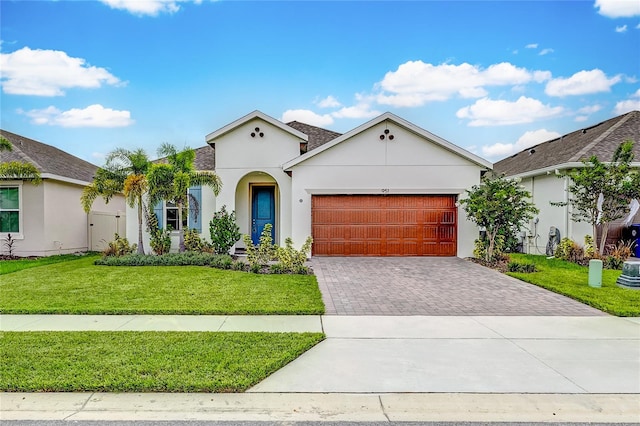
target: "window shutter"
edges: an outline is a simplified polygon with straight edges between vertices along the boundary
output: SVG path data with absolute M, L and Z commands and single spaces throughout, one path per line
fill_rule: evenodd
M 158 223 L 159 229 L 163 229 L 164 227 L 164 223 L 163 210 L 164 202 L 160 201 L 154 206 L 153 211 L 158 219 Z
M 202 205 L 201 186 L 200 185 L 196 186 L 189 187 L 189 192 L 194 199 L 196 200 L 197 204 L 197 210 L 191 201 L 189 205 L 189 210 L 188 225 L 189 229 L 196 229 L 197 233 L 202 233 Z M 196 212 L 198 213 L 196 216 Z

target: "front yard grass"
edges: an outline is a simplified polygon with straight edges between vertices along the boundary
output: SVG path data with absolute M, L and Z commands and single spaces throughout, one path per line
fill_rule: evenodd
M 93 265 L 96 256 L 88 256 L 80 259 L 19 271 L 4 275 L 0 281 L 0 313 L 9 314 L 245 314 L 324 314 L 324 307 L 315 275 L 275 275 L 255 274 L 196 266 L 162 267 L 109 267 Z
M 320 333 L 218 333 L 196 332 L 0 332 L 0 391 L 21 392 L 241 392 L 256 384 L 312 347 L 325 337 Z
M 620 316 L 640 316 L 640 291 L 618 287 L 615 282 L 622 272 L 618 270 L 603 270 L 602 288 L 593 288 L 588 285 L 588 267 L 553 258 L 548 260 L 545 256 L 518 254 L 509 254 L 513 261 L 534 263 L 539 271 L 532 273 L 516 273 L 510 272 L 506 274 L 521 280 L 569 297 L 613 315 Z
M 65 254 L 63 255 L 58 255 L 36 258 L 25 258 L 14 260 L 0 260 L 0 275 L 2 275 L 34 267 L 43 266 L 56 263 L 65 262 L 78 259 L 79 257 L 88 256 L 84 254 L 80 255 L 72 254 Z

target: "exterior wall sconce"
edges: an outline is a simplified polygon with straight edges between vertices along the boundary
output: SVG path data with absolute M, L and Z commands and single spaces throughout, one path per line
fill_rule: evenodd
M 262 132 L 260 132 L 260 128 L 258 127 L 256 127 L 254 132 L 251 132 L 251 137 L 255 137 L 257 135 L 262 138 L 263 136 L 264 138 L 264 133 Z
M 379 136 L 380 140 L 385 140 L 383 139 L 388 138 L 389 140 L 393 140 L 395 135 L 391 134 L 389 129 L 385 129 L 383 133 Z

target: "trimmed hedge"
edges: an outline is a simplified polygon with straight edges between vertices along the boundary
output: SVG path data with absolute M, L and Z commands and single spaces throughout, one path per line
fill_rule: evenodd
M 234 264 L 233 258 L 228 255 L 215 254 L 200 252 L 184 252 L 182 253 L 171 253 L 160 255 L 153 255 L 133 254 L 116 257 L 112 256 L 103 257 L 95 261 L 95 265 L 112 266 L 209 266 L 221 269 L 231 269 Z

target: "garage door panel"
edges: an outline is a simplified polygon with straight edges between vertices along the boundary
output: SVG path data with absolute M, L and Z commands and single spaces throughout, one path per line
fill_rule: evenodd
M 456 196 L 400 195 L 377 196 L 373 195 L 341 195 L 337 196 L 312 196 L 312 235 L 314 239 L 313 255 L 354 256 L 456 256 L 456 219 L 457 215 Z

